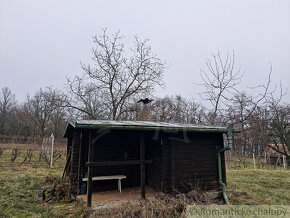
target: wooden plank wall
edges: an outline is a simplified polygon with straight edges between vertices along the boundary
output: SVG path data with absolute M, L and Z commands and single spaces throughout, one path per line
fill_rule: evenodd
M 147 132 L 146 135 L 146 159 L 148 160 L 152 160 L 152 164 L 150 164 L 146 165 L 146 183 L 151 187 L 157 190 L 160 190 L 161 164 L 161 152 L 162 154 L 161 142 L 160 137 L 154 137 L 155 133 L 153 132 Z
M 175 189 L 181 192 L 186 192 L 191 189 L 190 185 L 194 185 L 206 190 L 219 189 L 218 181 L 217 158 L 216 154 L 217 150 L 222 148 L 223 144 L 222 134 L 218 133 L 187 133 L 186 137 L 190 142 L 184 143 L 185 138 L 183 132 L 175 133 L 160 133 L 163 139 L 153 137 L 154 132 L 147 131 L 146 134 L 146 150 L 145 159 L 152 160 L 152 164 L 146 165 L 146 184 L 158 190 L 169 193 Z M 136 160 L 140 160 L 139 131 L 112 130 L 104 134 L 92 129 L 92 137 L 94 150 L 93 161 L 113 161 Z M 85 164 L 88 160 L 88 130 L 82 130 L 82 142 L 81 151 L 79 151 L 80 145 L 80 139 L 79 141 L 80 131 L 75 130 L 72 143 L 72 162 L 71 171 L 74 175 L 78 175 L 78 190 L 81 184 L 81 178 L 86 176 L 87 168 Z M 122 188 L 140 186 L 140 165 L 121 165 L 119 166 L 111 166 L 95 167 L 93 171 L 93 176 L 126 175 L 127 179 L 122 180 Z M 93 183 L 93 191 L 108 190 L 117 189 L 116 181 L 112 180 L 110 181 L 97 181 Z M 225 182 L 225 166 L 224 155 L 222 155 L 223 179 Z M 98 137 L 101 133 L 102 137 Z M 81 157 L 78 156 L 81 152 Z
M 79 192 L 79 188 L 78 184 L 79 184 L 78 178 L 79 168 L 79 157 L 80 139 L 80 130 L 75 129 L 73 133 L 72 143 L 71 164 L 71 172 L 72 178 L 71 176 L 72 181 L 73 191 L 74 189 L 76 194 L 77 193 Z
M 219 189 L 218 180 L 217 158 L 216 153 L 217 149 L 221 149 L 223 142 L 222 134 L 214 133 L 187 133 L 188 143 L 183 143 L 184 136 L 182 132 L 177 134 L 165 134 L 164 139 L 163 151 L 162 176 L 161 182 L 162 190 L 166 192 L 174 192 L 174 190 L 178 190 L 180 192 L 187 192 L 196 187 L 205 190 Z M 224 156 L 222 155 L 223 178 L 225 179 Z
M 168 141 L 167 138 L 162 136 L 162 141 L 161 145 L 162 149 L 161 158 L 161 164 L 160 169 L 161 167 L 160 178 L 160 189 L 162 192 L 169 193 L 170 191 L 170 152 L 170 146 Z

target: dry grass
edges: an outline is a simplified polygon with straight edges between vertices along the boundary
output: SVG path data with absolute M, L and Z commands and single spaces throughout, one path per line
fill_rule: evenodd
M 131 202 L 121 203 L 120 205 L 113 207 L 114 206 L 104 209 L 98 209 L 92 213 L 90 217 L 121 217 L 146 217 L 150 218 L 159 217 L 185 217 L 186 211 L 186 206 L 190 204 L 190 205 L 201 204 L 209 204 L 211 203 L 204 193 L 199 193 L 199 200 L 194 198 L 190 198 L 190 197 L 184 194 L 180 194 L 174 197 L 167 195 L 162 195 L 162 197 L 155 200 L 140 200 Z

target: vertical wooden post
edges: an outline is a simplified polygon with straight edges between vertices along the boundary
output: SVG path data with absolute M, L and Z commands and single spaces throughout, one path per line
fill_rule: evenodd
M 255 154 L 253 152 L 253 157 L 254 169 L 256 169 Z
M 69 138 L 68 136 L 67 143 L 67 149 L 66 158 L 68 159 L 70 155 L 69 154 L 71 149 L 72 143 L 72 136 L 70 136 Z
M 282 156 L 284 171 L 286 168 L 286 156 L 284 155 Z
M 170 166 L 170 186 L 171 190 L 170 190 L 173 194 L 175 190 L 175 145 L 173 144 L 171 144 L 171 151 Z
M 51 141 L 51 145 L 50 160 L 50 167 L 54 166 L 53 165 L 53 159 L 54 145 L 54 137 L 53 132 L 50 137 Z
M 145 199 L 145 164 L 141 164 L 140 166 L 141 184 L 141 199 Z M 144 133 L 141 133 L 140 138 L 140 160 L 143 161 L 145 160 L 145 137 Z
M 160 172 L 160 190 L 163 192 L 169 192 L 170 190 L 170 185 L 168 181 L 170 181 L 170 176 L 168 172 L 170 171 L 170 166 L 169 168 L 170 161 L 169 144 L 165 137 L 164 139 L 162 131 L 160 134 L 161 139 L 160 143 L 162 148 Z
M 90 207 L 91 207 L 92 203 L 92 167 L 90 166 L 88 166 L 88 173 L 87 190 L 87 206 Z M 92 143 L 91 130 L 89 130 L 89 140 L 88 157 L 88 162 L 91 162 L 92 160 L 92 154 L 93 150 Z
M 81 130 L 80 135 L 80 142 L 79 153 L 78 168 L 78 175 L 77 173 L 78 177 L 78 194 L 81 194 L 81 190 L 82 178 L 81 166 L 82 158 L 82 148 L 83 138 L 83 134 Z
M 78 186 L 78 176 L 77 178 L 78 172 L 78 162 L 79 156 L 80 138 L 80 131 L 79 129 L 75 129 L 73 133 L 73 137 L 71 155 L 71 174 L 75 176 L 73 176 L 72 175 L 71 180 L 74 194 L 77 194 Z

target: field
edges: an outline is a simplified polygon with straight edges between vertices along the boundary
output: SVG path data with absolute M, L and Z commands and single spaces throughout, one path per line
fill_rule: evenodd
M 249 168 L 236 170 L 228 169 L 227 172 L 227 180 L 228 184 L 227 189 L 228 196 L 231 204 L 236 204 L 259 205 L 263 204 L 272 205 L 290 205 L 290 171 L 277 170 L 257 169 L 250 169 Z
M 25 147 L 21 147 L 22 153 L 12 164 L 11 159 L 11 154 L 13 145 L 0 145 L 0 147 L 8 147 L 0 157 L 0 217 L 76 217 L 88 215 L 88 212 L 83 204 L 74 201 L 52 202 L 37 201 L 37 190 L 43 186 L 48 178 L 61 178 L 63 171 L 65 160 L 65 154 L 62 149 L 62 158 L 58 160 L 52 168 L 42 161 L 39 162 L 39 151 L 35 148 L 30 163 L 22 163 L 26 152 Z M 247 168 L 233 169 L 231 168 L 227 169 L 227 191 L 231 204 L 247 204 L 251 205 L 256 204 L 290 204 L 290 170 L 286 171 L 281 169 L 253 169 L 250 164 Z
M 24 146 L 21 147 L 22 153 L 13 163 L 10 161 L 12 149 L 6 149 L 0 157 L 0 217 L 66 217 L 69 215 L 74 217 L 84 213 L 84 209 L 83 205 L 80 205 L 75 202 L 63 202 L 59 203 L 51 202 L 43 202 L 37 200 L 38 195 L 37 190 L 43 186 L 48 178 L 61 178 L 63 172 L 65 161 L 65 154 L 63 150 L 59 150 L 62 152 L 62 158 L 56 161 L 55 165 L 51 168 L 43 161 L 39 161 L 39 148 L 35 150 L 35 146 L 28 146 L 34 150 L 30 163 L 22 163 L 24 159 L 24 155 L 26 151 Z M 2 147 L 15 147 L 15 145 L 2 145 Z

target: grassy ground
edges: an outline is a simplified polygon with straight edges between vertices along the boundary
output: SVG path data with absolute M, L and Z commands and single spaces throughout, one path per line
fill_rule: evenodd
M 231 204 L 247 204 L 251 205 L 255 204 L 284 205 L 290 205 L 290 171 L 279 170 L 257 169 L 251 169 L 248 168 L 236 170 L 232 169 L 227 169 L 227 191 Z
M 39 155 L 39 151 L 34 151 L 31 162 L 22 164 L 24 157 L 24 152 L 12 164 L 10 159 L 12 150 L 7 149 L 0 157 L 0 217 L 79 217 L 86 214 L 84 206 L 75 202 L 67 203 L 52 203 L 37 201 L 37 190 L 42 187 L 47 176 L 54 177 L 61 177 L 63 171 L 65 159 L 62 159 L 57 161 L 54 167 L 49 167 L 46 163 L 38 161 Z M 279 169 L 253 169 L 250 164 L 247 168 L 232 169 L 228 166 L 227 173 L 227 191 L 229 199 L 232 204 L 290 204 L 290 170 L 286 171 Z M 25 151 L 24 147 L 20 148 Z
M 238 162 L 238 159 L 226 162 L 227 168 L 227 191 L 229 198 L 231 204 L 246 204 L 253 205 L 257 204 L 259 205 L 263 204 L 270 205 L 290 205 L 290 170 L 289 168 L 285 170 L 282 167 L 266 164 L 264 158 L 256 159 L 256 169 L 254 169 L 254 164 L 252 158 L 248 158 L 243 160 L 246 162 L 246 167 L 242 164 L 233 164 L 234 161 Z M 237 169 L 234 169 L 237 165 L 241 166 Z
M 0 156 L 0 217 L 68 217 L 69 215 L 72 217 L 78 217 L 79 215 L 84 213 L 84 208 L 82 205 L 78 205 L 74 202 L 70 203 L 50 203 L 37 201 L 37 190 L 41 188 L 44 184 L 46 177 L 61 177 L 64 166 L 64 159 L 58 160 L 52 168 L 48 166 L 45 162 L 39 162 L 39 151 L 34 151 L 31 162 L 22 164 L 24 152 L 12 163 L 10 159 L 11 155 L 11 150 L 5 150 L 2 156 Z

